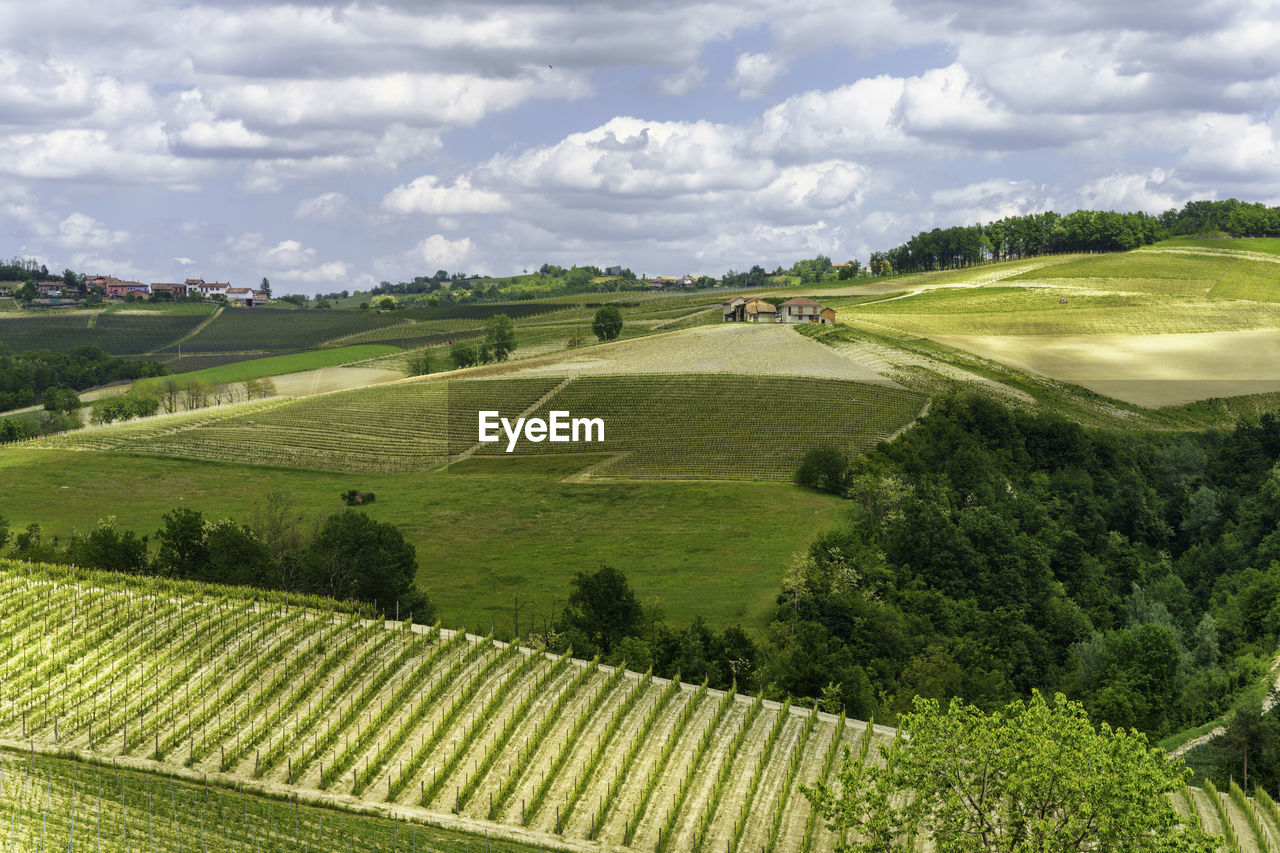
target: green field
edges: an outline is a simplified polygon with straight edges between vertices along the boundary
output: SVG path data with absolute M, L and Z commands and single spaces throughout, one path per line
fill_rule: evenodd
M 211 383 L 232 383 L 259 378 L 344 365 L 397 353 L 396 347 L 384 345 L 358 345 L 246 360 L 184 373 L 183 380 L 198 379 Z M 150 379 L 136 382 L 134 387 L 142 391 L 158 387 L 163 380 Z
M 671 621 L 681 625 L 700 615 L 718 630 L 737 622 L 758 636 L 769 622 L 782 575 L 798 551 L 841 518 L 845 506 L 839 499 L 781 483 L 679 482 L 558 482 L 599 457 L 474 460 L 452 472 L 349 474 L 110 453 L 37 451 L 10 446 L 0 451 L 0 512 L 16 531 L 38 522 L 47 536 L 67 537 L 75 530 L 87 531 L 109 515 L 122 527 L 146 533 L 161 527 L 161 514 L 181 505 L 202 511 L 207 519 L 231 518 L 248 521 L 267 493 L 279 489 L 293 494 L 309 523 L 341 508 L 340 493 L 352 488 L 376 492 L 378 501 L 361 509 L 375 519 L 395 524 L 416 548 L 420 585 L 430 595 L 446 625 L 495 626 L 505 636 L 512 632 L 511 607 L 517 594 L 541 620 L 568 594 L 573 575 L 609 564 L 625 572 L 643 602 L 661 601 Z M 769 518 L 767 526 L 750 521 Z

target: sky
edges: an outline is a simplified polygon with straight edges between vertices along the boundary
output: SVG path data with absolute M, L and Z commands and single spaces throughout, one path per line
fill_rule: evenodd
M 824 253 L 838 263 L 892 247 L 919 231 L 1050 209 L 1166 210 L 1198 197 L 1280 202 L 1280 2 L 1182 0 L 1056 3 L 809 0 L 527 2 L 523 0 L 390 0 L 380 3 L 111 0 L 0 0 L 0 257 L 34 257 L 52 268 L 155 282 L 197 277 L 250 286 L 269 276 L 276 294 L 358 290 L 437 271 L 510 275 L 545 264 L 619 264 L 645 275 L 719 274 L 760 264 L 770 269 Z

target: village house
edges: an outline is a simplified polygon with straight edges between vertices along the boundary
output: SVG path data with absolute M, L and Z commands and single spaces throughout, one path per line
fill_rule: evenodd
M 150 294 L 149 285 L 134 281 L 124 281 L 112 278 L 108 278 L 105 288 L 107 296 L 118 298 L 125 298 L 130 294 L 137 294 L 142 297 Z
M 206 282 L 201 279 L 194 279 L 188 278 L 184 283 L 188 291 L 198 290 L 202 297 L 222 296 L 226 296 L 229 288 L 229 283 Z
M 181 297 L 186 296 L 188 289 L 186 284 L 182 283 L 151 283 L 151 293 L 156 294 L 167 292 L 171 294 L 175 297 Z
M 56 281 L 42 281 L 35 284 L 38 295 L 42 298 L 59 297 L 63 295 L 63 291 L 64 283 L 60 280 Z

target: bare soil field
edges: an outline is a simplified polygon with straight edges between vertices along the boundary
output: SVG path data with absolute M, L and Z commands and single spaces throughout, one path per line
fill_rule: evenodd
M 1059 380 L 1075 383 L 1111 397 L 1151 408 L 1205 399 L 1280 390 L 1280 329 L 1251 330 L 1177 334 L 1118 335 L 1077 335 L 933 336 L 938 342 Z

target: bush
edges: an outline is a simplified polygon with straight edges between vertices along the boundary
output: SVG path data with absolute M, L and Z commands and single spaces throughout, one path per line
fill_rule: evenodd
M 349 506 L 357 506 L 375 502 L 376 498 L 375 493 L 371 492 L 363 492 L 353 489 L 341 494 L 342 500 Z
M 843 494 L 848 484 L 849 462 L 847 455 L 837 448 L 831 447 L 812 448 L 806 452 L 796 473 L 795 480 L 801 486 L 835 494 Z

